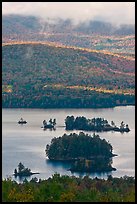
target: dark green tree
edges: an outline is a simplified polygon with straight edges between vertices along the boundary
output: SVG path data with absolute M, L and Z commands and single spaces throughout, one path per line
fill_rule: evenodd
M 66 130 L 73 130 L 74 126 L 74 116 L 67 116 L 65 120 Z
M 24 165 L 20 162 L 18 165 L 18 171 L 19 173 L 25 169 Z

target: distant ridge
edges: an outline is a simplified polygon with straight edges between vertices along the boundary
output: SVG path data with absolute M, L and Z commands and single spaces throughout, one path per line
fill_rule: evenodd
M 2 18 L 2 33 L 3 35 L 10 34 L 20 34 L 22 35 L 24 31 L 24 35 L 28 33 L 37 33 L 41 32 L 58 33 L 71 33 L 75 32 L 80 33 L 87 34 L 112 35 L 134 35 L 135 33 L 135 25 L 121 25 L 117 27 L 108 22 L 98 21 L 93 21 L 91 20 L 80 23 L 74 25 L 71 19 L 68 19 L 64 20 L 59 18 L 55 19 L 52 20 L 52 23 L 46 19 L 44 20 L 34 16 L 13 15 L 3 15 Z

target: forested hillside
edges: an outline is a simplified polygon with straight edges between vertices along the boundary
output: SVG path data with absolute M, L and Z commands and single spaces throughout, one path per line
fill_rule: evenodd
M 26 43 L 9 44 L 3 44 L 2 51 L 2 69 L 3 107 L 18 107 L 18 102 L 21 106 L 34 107 L 45 107 L 46 105 L 52 107 L 66 107 L 67 105 L 60 101 L 75 99 L 74 103 L 79 104 L 78 107 L 92 107 L 97 106 L 99 98 L 109 98 L 108 104 L 105 106 L 113 106 L 117 104 L 133 104 L 134 102 L 135 70 L 135 64 L 134 59 L 101 51 L 97 51 L 86 49 L 82 49 L 74 47 L 70 47 L 51 45 L 39 43 Z M 77 106 L 70 103 L 69 107 Z M 105 100 L 101 102 L 106 104 Z

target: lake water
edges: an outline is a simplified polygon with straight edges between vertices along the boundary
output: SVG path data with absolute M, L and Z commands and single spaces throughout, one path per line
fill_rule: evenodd
M 5 178 L 10 177 L 14 179 L 12 175 L 19 162 L 22 162 L 25 166 L 29 168 L 34 172 L 40 172 L 40 174 L 34 175 L 28 178 L 29 181 L 33 177 L 44 179 L 51 177 L 55 172 L 65 175 L 83 176 L 87 174 L 71 173 L 72 172 L 68 171 L 69 165 L 68 163 L 54 162 L 49 161 L 45 154 L 45 148 L 48 143 L 49 145 L 52 138 L 61 136 L 65 133 L 70 134 L 70 132 L 74 132 L 78 133 L 81 131 L 66 131 L 64 125 L 65 127 L 65 120 L 66 116 L 70 115 L 79 116 L 84 116 L 88 118 L 98 117 L 102 117 L 106 119 L 110 122 L 113 120 L 118 127 L 123 120 L 125 124 L 128 124 L 131 131 L 127 133 L 113 132 L 106 132 L 98 133 L 100 137 L 105 139 L 110 142 L 113 148 L 113 152 L 119 156 L 114 157 L 112 166 L 118 170 L 112 172 L 104 173 L 99 174 L 95 173 L 88 174 L 91 177 L 97 177 L 106 179 L 108 175 L 112 175 L 114 177 L 120 177 L 125 175 L 130 176 L 135 176 L 135 106 L 123 106 L 119 107 L 103 109 L 2 109 L 2 177 Z M 44 119 L 48 120 L 51 118 L 56 118 L 57 125 L 55 131 L 47 130 L 44 131 L 41 127 Z M 16 122 L 22 117 L 29 122 L 25 125 L 20 125 Z M 87 132 L 92 135 L 94 132 Z M 19 181 L 18 178 L 15 180 Z

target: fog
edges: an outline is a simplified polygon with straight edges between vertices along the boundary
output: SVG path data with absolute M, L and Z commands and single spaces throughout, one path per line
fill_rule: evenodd
M 70 18 L 75 24 L 86 21 L 93 20 L 99 20 L 112 23 L 116 25 L 125 24 L 134 24 L 135 22 L 135 2 L 2 2 L 2 15 L 9 14 L 31 15 L 33 15 L 39 17 L 46 21 L 55 19 L 60 18 L 65 19 Z

